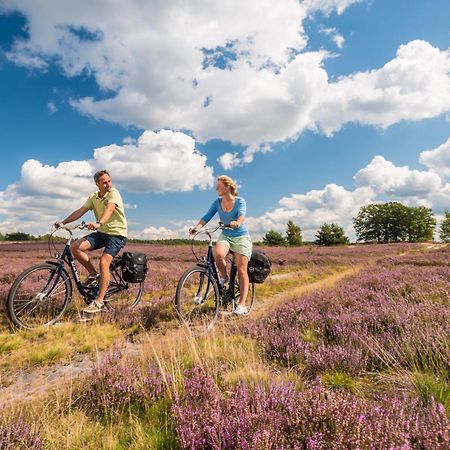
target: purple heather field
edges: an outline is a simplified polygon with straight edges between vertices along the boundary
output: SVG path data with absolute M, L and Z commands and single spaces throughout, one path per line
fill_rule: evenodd
M 168 374 L 162 378 L 160 366 L 150 362 L 146 368 L 132 364 L 117 347 L 95 364 L 80 392 L 74 392 L 75 407 L 86 412 L 95 420 L 112 420 L 111 416 L 123 417 L 124 410 L 143 418 L 152 406 L 164 410 L 165 428 L 174 436 L 175 448 L 195 449 L 447 449 L 449 440 L 450 388 L 450 246 L 429 248 L 425 245 L 393 244 L 321 248 L 313 247 L 264 249 L 272 259 L 274 272 L 297 270 L 318 273 L 325 268 L 342 267 L 361 268 L 356 274 L 341 281 L 334 288 L 311 292 L 300 297 L 293 296 L 266 315 L 241 321 L 229 331 L 255 340 L 267 367 L 273 375 L 264 380 L 246 379 L 230 382 L 223 375 L 230 369 L 224 360 L 211 365 L 190 364 L 174 377 Z M 194 262 L 189 246 L 129 245 L 128 250 L 145 252 L 149 258 L 149 271 L 142 311 L 148 311 L 150 303 L 163 305 L 171 301 L 177 280 L 183 271 Z M 43 243 L 27 244 L 1 244 L 0 249 L 0 295 L 3 301 L 15 276 L 27 266 L 46 258 L 47 248 Z M 0 448 L 14 448 L 17 443 L 26 443 L 21 448 L 46 448 L 38 426 L 18 420 L 0 426 Z M 195 251 L 204 252 L 206 248 L 198 247 Z M 125 321 L 131 321 L 137 316 L 129 316 Z

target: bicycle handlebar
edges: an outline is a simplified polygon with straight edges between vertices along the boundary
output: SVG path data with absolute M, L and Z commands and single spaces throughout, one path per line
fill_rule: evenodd
M 228 225 L 225 225 L 220 222 L 217 226 L 209 227 L 204 227 L 192 234 L 191 243 L 191 250 L 194 256 L 197 260 L 198 261 L 199 261 L 203 258 L 198 257 L 195 252 L 194 249 L 194 241 L 197 236 L 201 234 L 205 234 L 208 236 L 211 246 L 212 240 L 212 233 L 220 229 L 234 229 Z
M 86 222 L 83 221 L 83 222 L 76 224 L 72 225 L 68 225 L 58 226 L 56 224 L 52 225 L 55 227 L 55 231 L 58 230 L 65 230 L 71 232 L 72 230 L 79 229 L 88 229 Z
M 199 230 L 196 230 L 192 237 L 193 241 L 197 235 L 202 234 L 207 234 L 211 239 L 211 234 L 220 229 L 222 230 L 225 229 L 234 229 L 228 225 L 225 225 L 220 222 L 217 226 L 209 227 L 204 227 Z

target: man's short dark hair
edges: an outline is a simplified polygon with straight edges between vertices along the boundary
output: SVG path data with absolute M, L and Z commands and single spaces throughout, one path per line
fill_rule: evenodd
M 106 169 L 98 171 L 94 174 L 94 179 L 95 183 L 99 183 L 98 182 L 101 176 L 106 175 L 104 174 L 109 175 L 109 173 Z

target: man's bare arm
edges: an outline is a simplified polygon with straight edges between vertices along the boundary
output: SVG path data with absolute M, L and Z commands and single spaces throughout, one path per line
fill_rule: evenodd
M 78 219 L 88 212 L 90 210 L 89 209 L 83 206 L 84 207 L 81 207 L 77 210 L 73 212 L 65 219 L 62 222 L 63 225 L 70 223 Z
M 116 208 L 116 204 L 112 202 L 111 202 L 109 203 L 108 203 L 106 208 L 104 212 L 97 222 L 93 223 L 93 222 L 88 223 L 88 228 L 92 230 L 95 230 L 99 228 L 106 223 L 107 223 L 111 216 L 113 212 Z

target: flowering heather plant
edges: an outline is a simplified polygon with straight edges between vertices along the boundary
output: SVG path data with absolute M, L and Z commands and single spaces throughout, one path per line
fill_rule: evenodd
M 33 433 L 28 425 L 22 420 L 11 422 L 5 422 L 0 425 L 0 449 L 5 450 L 39 450 L 43 448 L 43 444 L 41 438 Z
M 131 331 L 135 330 L 136 332 L 143 329 L 150 329 L 159 323 L 168 321 L 176 318 L 176 316 L 173 305 L 173 298 L 164 298 L 154 302 L 143 302 L 134 309 L 132 310 L 126 308 L 122 309 L 113 310 L 103 313 L 98 319 L 103 323 L 111 323 L 116 325 L 123 329 Z
M 121 350 L 116 346 L 101 360 L 94 365 L 91 376 L 88 380 L 88 385 L 84 385 L 79 397 L 78 403 L 91 413 L 100 416 L 112 417 L 118 412 L 122 411 L 126 408 L 135 408 L 139 410 L 145 410 L 146 405 L 153 403 L 165 395 L 165 384 L 159 368 L 150 363 L 144 372 L 132 360 L 124 358 Z
M 425 407 L 419 401 L 400 397 L 389 398 L 385 396 L 375 399 L 361 399 L 349 393 L 336 391 L 327 391 L 317 382 L 298 392 L 293 382 L 274 382 L 250 384 L 243 382 L 233 387 L 221 390 L 212 377 L 197 367 L 185 372 L 183 392 L 175 396 L 173 407 L 174 419 L 182 448 L 197 449 L 258 449 L 265 448 L 288 449 L 323 449 L 402 448 L 445 449 L 449 438 L 449 423 L 442 405 L 432 402 Z
M 449 373 L 450 350 L 448 344 L 450 332 L 450 311 L 447 304 L 450 294 L 450 267 L 440 265 L 441 251 L 436 256 L 437 266 L 417 266 L 393 264 L 379 265 L 376 271 L 368 269 L 343 282 L 333 290 L 310 294 L 299 300 L 294 300 L 280 307 L 270 316 L 254 322 L 247 322 L 242 326 L 245 331 L 262 342 L 267 357 L 287 366 L 298 366 L 304 374 L 313 377 L 324 371 L 340 370 L 355 374 L 366 371 L 379 371 L 389 367 L 430 371 L 444 376 Z M 432 256 L 427 256 L 427 261 L 433 261 Z
M 305 267 L 309 267 L 316 266 L 320 267 L 329 266 L 347 266 L 355 264 L 362 264 L 385 257 L 400 254 L 406 251 L 410 251 L 421 248 L 414 244 L 396 243 L 398 244 L 374 245 L 360 245 L 338 246 L 322 247 L 309 245 L 289 248 L 281 247 L 254 247 L 264 251 L 270 258 L 273 264 L 272 268 L 275 270 L 291 265 Z

